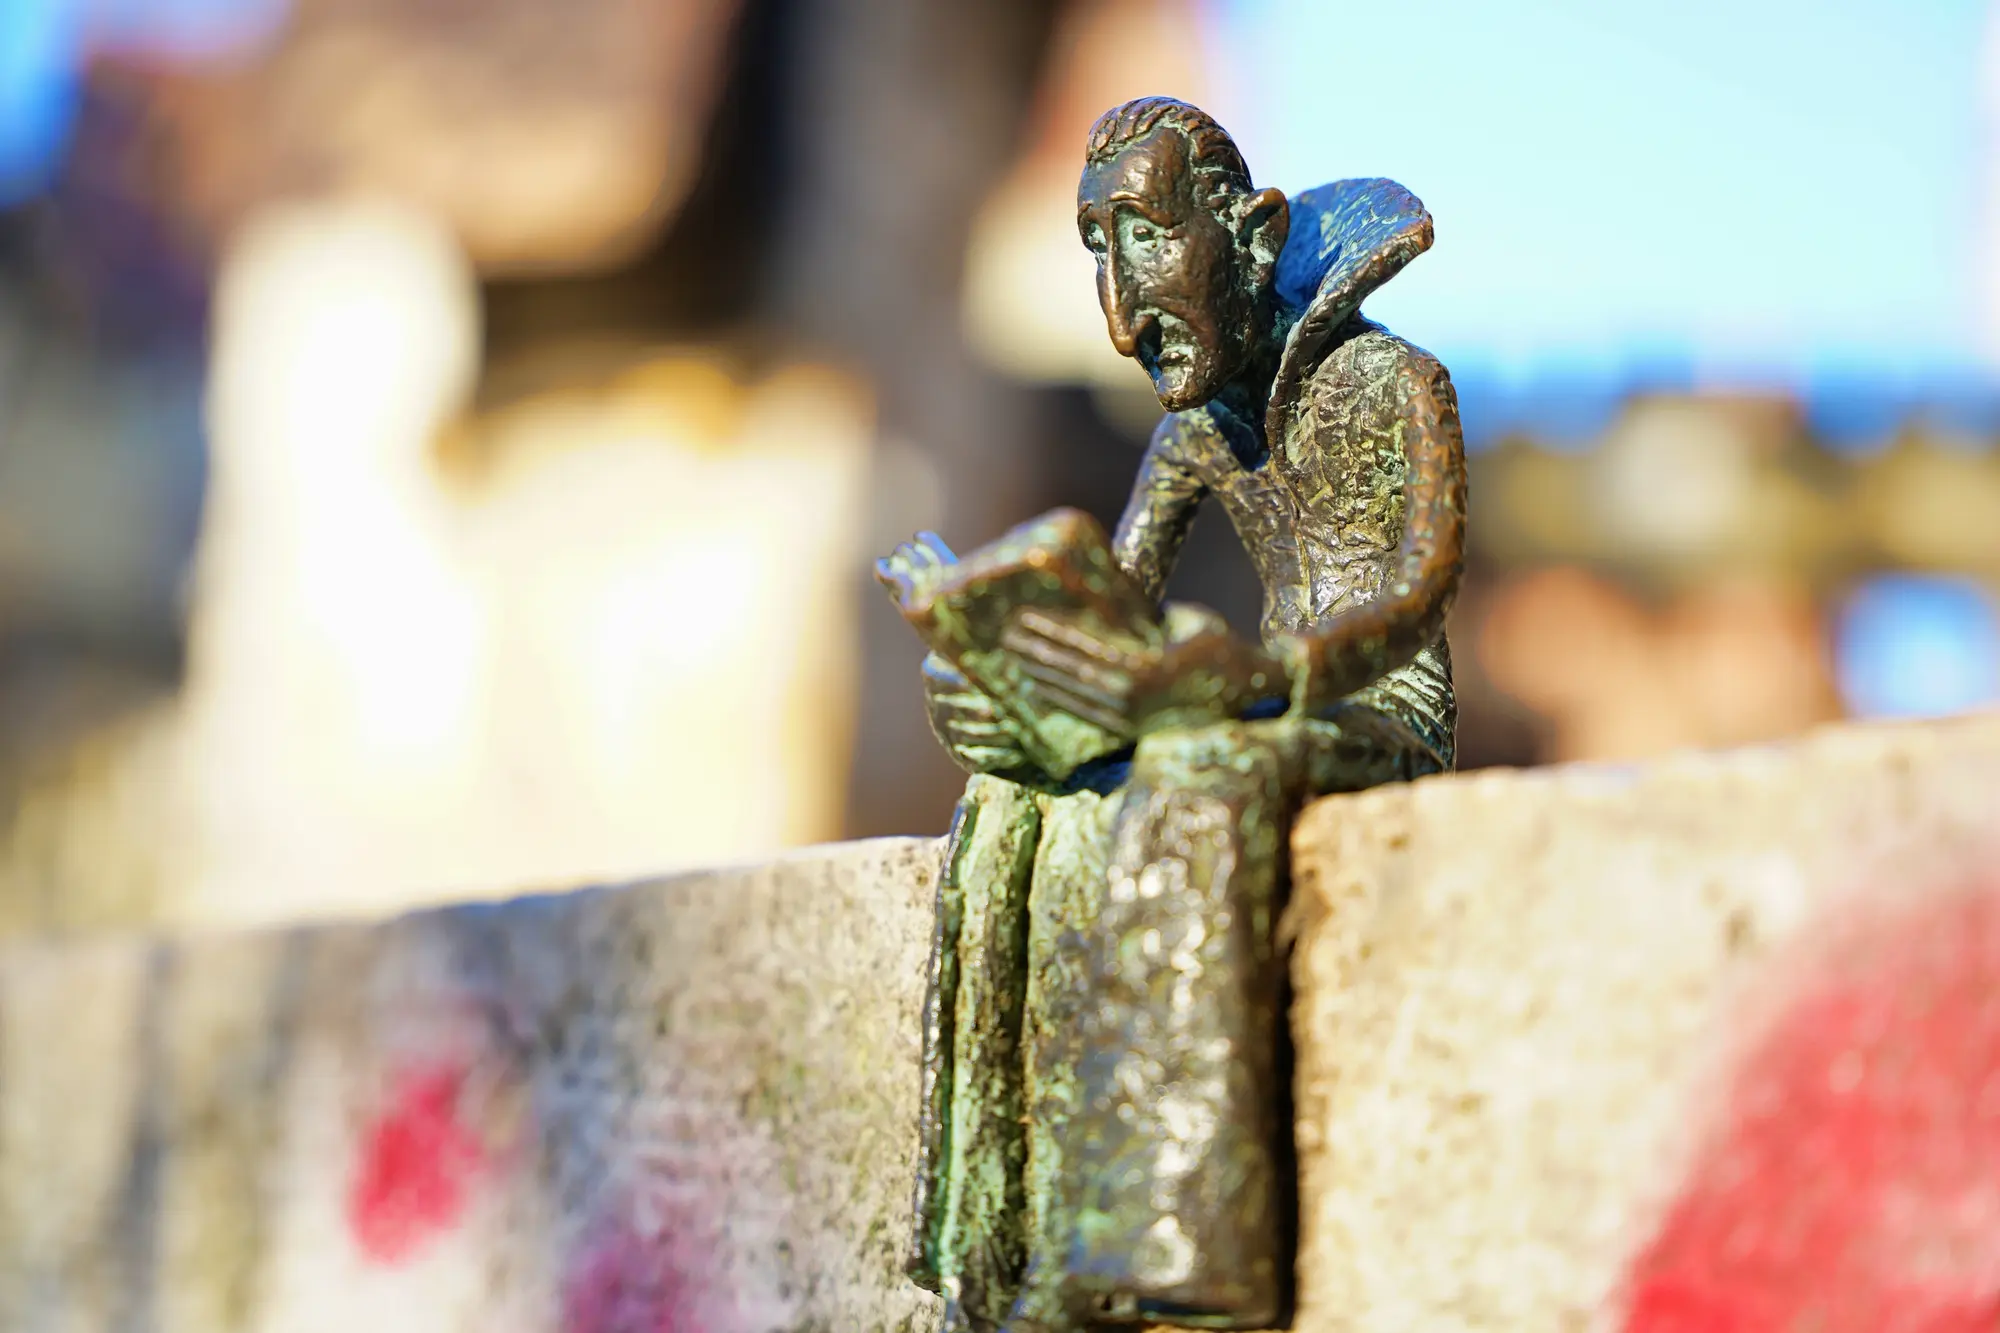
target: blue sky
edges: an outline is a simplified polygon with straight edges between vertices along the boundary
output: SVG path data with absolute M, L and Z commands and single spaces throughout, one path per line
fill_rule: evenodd
M 0 205 L 30 190 L 40 179 L 66 131 L 69 118 L 76 21 L 72 6 L 35 0 L 0 0 Z
M 1438 218 L 1439 244 L 1371 304 L 1370 311 L 1448 358 L 1465 383 L 1550 376 L 1579 386 L 1569 399 L 1588 418 L 1588 394 L 1635 373 L 1672 380 L 1859 379 L 1878 408 L 1885 386 L 1991 376 L 1982 312 L 1983 125 L 1980 69 L 1988 16 L 1979 0 L 1207 0 L 1229 119 L 1259 177 L 1295 190 L 1342 175 L 1391 174 L 1421 194 Z M 0 197 L 30 188 L 60 150 L 72 98 L 71 73 L 86 28 L 99 40 L 199 50 L 273 21 L 283 0 L 0 0 Z
M 1988 13 L 1977 0 L 1367 0 L 1215 0 L 1213 45 L 1238 137 L 1257 177 L 1293 190 L 1343 175 L 1392 175 L 1416 191 L 1438 217 L 1438 245 L 1371 303 L 1369 312 L 1456 362 L 1517 374 L 1559 371 L 1594 380 L 1607 368 L 1653 365 L 1701 381 L 1857 375 L 1877 383 L 1984 372 L 1981 212 L 1986 181 L 1981 67 Z

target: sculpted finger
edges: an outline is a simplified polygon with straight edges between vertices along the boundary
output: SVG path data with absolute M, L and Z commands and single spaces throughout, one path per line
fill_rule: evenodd
M 938 694 L 968 691 L 972 688 L 966 678 L 950 660 L 937 653 L 933 652 L 925 655 L 920 669 L 927 692 Z
M 874 577 L 899 604 L 906 604 L 916 595 L 917 581 L 906 562 L 899 559 L 896 553 L 877 559 L 874 565 Z
M 1068 711 L 1095 721 L 1104 718 L 1123 719 L 1130 684 L 1122 681 L 1115 689 L 1098 682 L 1081 679 L 1059 667 L 1022 660 L 1022 670 L 1035 684 L 1038 694 Z
M 1127 657 L 1115 651 L 1096 651 L 1101 645 L 1081 647 L 1071 640 L 1050 638 L 1025 625 L 1011 624 L 1002 632 L 1001 645 L 1014 654 L 1026 674 L 1039 682 L 1064 688 L 1098 702 L 1101 706 L 1116 708 L 1129 690 L 1132 676 Z
M 920 532 L 910 541 L 899 544 L 890 554 L 875 563 L 875 577 L 901 601 L 907 602 L 917 595 L 941 567 L 956 563 L 956 556 L 935 533 Z
M 957 563 L 957 556 L 936 533 L 926 530 L 917 533 L 911 542 L 904 545 L 915 551 L 921 551 L 923 559 L 930 565 L 951 565 Z
M 989 696 L 974 688 L 966 686 L 955 689 L 945 686 L 926 691 L 927 707 L 934 717 L 953 721 L 992 722 L 998 719 L 999 711 Z
M 936 716 L 937 727 L 948 744 L 955 746 L 967 746 L 1013 744 L 1013 735 L 1009 728 L 996 718 L 962 714 Z
M 1030 607 L 1019 612 L 1008 626 L 1008 633 L 1015 634 L 1024 642 L 1038 642 L 1056 650 L 1062 650 L 1106 667 L 1114 668 L 1126 665 L 1131 655 L 1115 645 L 1107 642 L 1060 615 Z
M 951 755 L 960 767 L 979 773 L 1007 773 L 1028 767 L 1027 756 L 1017 747 L 1009 746 L 949 746 Z
M 1170 643 L 1220 635 L 1226 636 L 1233 634 L 1227 622 L 1218 612 L 1203 605 L 1176 601 L 1163 605 L 1163 628 Z
M 1037 690 L 1045 703 L 1079 718 L 1092 723 L 1115 735 L 1129 736 L 1131 729 L 1124 700 L 1108 702 L 1097 696 L 1080 692 L 1072 682 L 1056 677 L 1036 680 Z

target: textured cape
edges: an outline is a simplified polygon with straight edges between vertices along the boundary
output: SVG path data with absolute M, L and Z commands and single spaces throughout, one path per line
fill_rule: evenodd
M 1120 552 L 1160 587 L 1197 495 L 1219 499 L 1256 567 L 1266 595 L 1262 632 L 1267 644 L 1310 655 L 1309 687 L 1294 701 L 1395 760 L 1404 778 L 1452 766 L 1455 711 L 1442 621 L 1456 584 L 1464 499 L 1462 446 L 1449 377 L 1434 357 L 1359 315 L 1361 302 L 1432 243 L 1432 219 L 1415 197 L 1391 180 L 1357 179 L 1320 186 L 1290 200 L 1291 228 L 1275 275 L 1284 335 L 1259 446 L 1219 448 L 1217 440 L 1244 433 L 1227 412 L 1210 404 L 1171 416 L 1161 424 L 1119 534 Z M 1331 786 L 1367 785 L 1390 775 L 1377 764 L 1364 764 Z
M 1369 178 L 1338 181 L 1300 193 L 1291 199 L 1291 230 L 1277 270 L 1279 299 L 1303 312 L 1288 332 L 1267 415 L 1267 439 L 1285 440 L 1315 374 L 1323 366 L 1336 334 L 1350 328 L 1364 300 L 1434 242 L 1433 218 L 1415 196 L 1392 180 Z M 1455 763 L 1456 707 L 1448 645 L 1442 632 L 1411 661 L 1368 685 L 1333 710 L 1352 725 L 1361 721 L 1354 710 L 1379 715 L 1444 770 Z

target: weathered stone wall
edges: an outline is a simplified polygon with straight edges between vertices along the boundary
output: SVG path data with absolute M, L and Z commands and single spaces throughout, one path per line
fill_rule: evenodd
M 1296 837 L 1297 1102 L 1303 1175 L 1302 1326 L 1342 1330 L 1619 1328 L 1631 1333 L 1993 1329 L 2000 1320 L 2000 716 L 1942 726 L 1834 729 L 1793 745 L 1681 758 L 1639 769 L 1585 766 L 1474 775 L 1318 804 Z
M 9 952 L 0 966 L 0 1329 L 423 1333 L 723 1333 L 727 1330 L 931 1328 L 931 1299 L 900 1282 L 896 1262 L 906 1234 L 921 989 L 935 844 L 895 839 L 812 852 L 761 867 L 423 914 L 388 923 L 193 939 L 173 946 L 121 941 Z
M 1302 1214 L 1300 1329 L 1991 1330 L 2000 1289 L 2000 717 L 1935 726 L 1836 730 L 1793 746 L 1680 759 L 1646 769 L 1576 768 L 1436 780 L 1318 804 L 1300 824 L 1293 914 Z M 936 844 L 899 839 L 815 850 L 766 866 L 421 914 L 377 925 L 14 947 L 0 954 L 0 1327 L 16 1329 L 728 1333 L 935 1328 L 935 1304 L 900 1281 L 916 1088 L 916 1025 Z

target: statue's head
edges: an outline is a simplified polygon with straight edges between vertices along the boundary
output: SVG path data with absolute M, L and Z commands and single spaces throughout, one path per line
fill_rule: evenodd
M 1170 98 L 1146 98 L 1123 104 L 1100 117 L 1090 132 L 1078 199 L 1079 230 L 1098 263 L 1098 292 L 1112 341 L 1121 354 L 1136 358 L 1150 376 L 1163 407 L 1174 412 L 1205 403 L 1247 367 L 1268 322 L 1273 278 L 1290 222 L 1285 195 L 1274 189 L 1254 190 L 1245 163 L 1231 137 L 1205 112 Z

